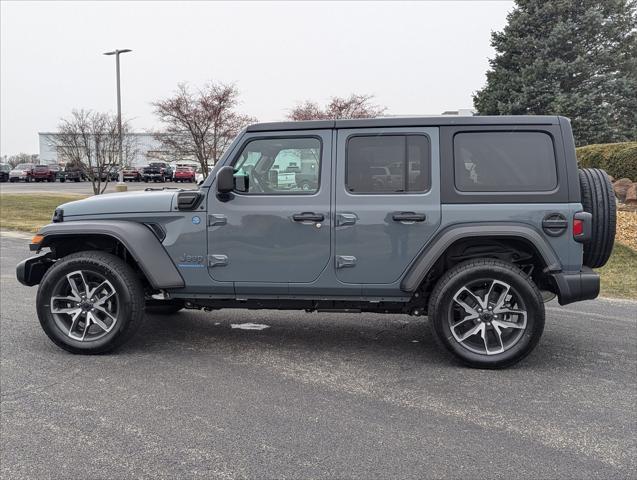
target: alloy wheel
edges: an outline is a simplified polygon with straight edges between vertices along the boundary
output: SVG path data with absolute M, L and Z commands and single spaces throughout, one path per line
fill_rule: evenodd
M 453 305 L 450 311 L 448 320 L 450 331 L 457 342 L 471 352 L 484 355 L 494 355 L 502 353 L 516 345 L 525 332 L 527 324 L 527 310 L 518 292 L 510 284 L 497 280 L 477 280 L 461 287 L 453 297 Z
M 70 273 L 61 279 L 54 288 L 50 303 L 51 312 L 59 328 L 69 337 L 78 341 L 92 341 L 101 338 L 110 332 L 116 326 L 118 319 L 119 302 L 117 293 L 110 281 L 100 274 L 92 271 L 78 270 Z

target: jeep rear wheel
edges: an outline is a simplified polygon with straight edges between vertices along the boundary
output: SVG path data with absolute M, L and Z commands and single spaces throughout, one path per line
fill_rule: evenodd
M 452 268 L 440 279 L 431 296 L 429 306 L 430 323 L 437 340 L 456 357 L 469 366 L 484 368 L 503 368 L 518 362 L 530 353 L 537 344 L 543 331 L 545 313 L 541 295 L 534 283 L 515 265 L 498 260 L 488 259 L 478 259 L 462 263 Z
M 43 330 L 56 345 L 72 353 L 89 354 L 98 354 L 107 352 L 123 344 L 137 331 L 143 319 L 144 295 L 142 285 L 134 271 L 121 259 L 108 253 L 96 251 L 88 251 L 70 255 L 58 261 L 48 270 L 43 278 L 37 293 L 37 312 Z
M 584 211 L 591 213 L 592 217 L 592 225 L 591 238 L 583 245 L 583 264 L 592 268 L 598 268 L 604 266 L 610 257 L 613 248 L 616 226 L 616 200 L 612 185 L 605 171 L 595 168 L 579 169 L 581 200 Z

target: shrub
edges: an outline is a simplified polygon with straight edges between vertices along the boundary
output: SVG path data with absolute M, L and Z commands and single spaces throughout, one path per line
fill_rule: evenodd
M 627 177 L 634 181 L 637 181 L 637 142 L 623 142 L 625 143 L 595 144 L 576 148 L 576 152 L 579 166 L 583 168 L 601 168 L 616 179 Z

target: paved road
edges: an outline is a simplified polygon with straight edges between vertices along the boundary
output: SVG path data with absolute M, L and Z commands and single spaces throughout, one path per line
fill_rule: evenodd
M 28 255 L 24 240 L 2 237 L 1 241 L 1 465 L 3 478 L 129 478 L 133 477 L 212 478 L 434 478 L 635 478 L 637 471 L 637 303 L 603 300 L 562 307 L 550 304 L 545 334 L 537 350 L 519 366 L 503 371 L 480 371 L 457 366 L 436 347 L 423 320 L 404 316 L 321 314 L 267 311 L 183 312 L 171 318 L 149 316 L 137 337 L 117 353 L 98 357 L 73 356 L 56 348 L 40 330 L 33 306 L 36 289 L 19 286 L 14 278 L 14 263 Z M 247 322 L 267 324 L 266 330 L 241 330 L 230 326 Z
M 0 192 L 5 193 L 44 193 L 75 194 L 84 194 L 88 195 L 93 194 L 92 186 L 91 182 L 57 182 L 53 183 L 41 182 L 17 182 L 13 183 L 7 182 L 0 183 Z M 142 190 L 149 187 L 159 188 L 166 187 L 171 187 L 187 189 L 192 189 L 197 188 L 195 183 L 178 183 L 170 182 L 164 183 L 126 182 L 129 191 Z M 116 183 L 108 183 L 106 193 L 115 192 Z

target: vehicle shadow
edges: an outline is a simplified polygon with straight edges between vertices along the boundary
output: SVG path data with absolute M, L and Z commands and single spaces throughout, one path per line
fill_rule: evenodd
M 228 310 L 208 312 L 190 311 L 186 310 L 174 315 L 146 315 L 145 321 L 139 332 L 123 349 L 130 352 L 174 350 L 175 344 L 196 349 L 212 350 L 229 347 L 254 346 L 261 345 L 274 348 L 297 350 L 314 350 L 339 351 L 344 353 L 369 351 L 376 355 L 393 355 L 415 351 L 418 356 L 431 355 L 432 359 L 440 355 L 434 339 L 430 334 L 426 318 L 399 315 L 320 313 L 312 313 L 269 310 L 253 311 Z M 242 329 L 243 324 L 265 325 L 265 329 Z
M 357 356 L 366 356 L 376 361 L 386 362 L 407 360 L 430 366 L 447 365 L 457 368 L 462 365 L 439 346 L 430 331 L 427 318 L 402 315 L 324 313 L 313 313 L 265 310 L 258 311 L 225 310 L 211 312 L 185 311 L 172 315 L 147 315 L 144 324 L 136 336 L 120 350 L 127 353 L 151 353 L 158 354 L 178 351 L 183 354 L 221 352 L 231 354 L 245 349 L 260 348 L 293 354 L 306 353 L 310 355 L 327 354 L 346 357 Z M 590 353 L 593 345 L 577 345 L 566 357 L 556 341 L 541 341 L 535 351 L 523 361 L 511 368 L 540 370 L 560 368 L 573 369 L 582 360 L 573 358 Z M 246 323 L 268 326 L 262 330 L 235 328 Z

